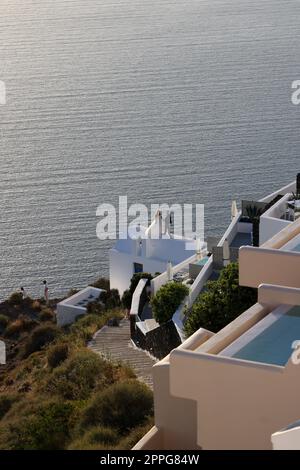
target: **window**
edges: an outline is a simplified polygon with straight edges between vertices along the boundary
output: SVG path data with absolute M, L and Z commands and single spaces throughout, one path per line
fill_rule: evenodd
M 139 273 L 143 272 L 143 265 L 139 263 L 133 263 L 134 273 Z

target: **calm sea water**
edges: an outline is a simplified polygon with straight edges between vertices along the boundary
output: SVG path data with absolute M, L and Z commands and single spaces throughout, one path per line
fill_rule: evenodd
M 300 168 L 300 108 L 291 104 L 291 81 L 300 78 L 300 2 L 286 0 L 29 0 L 0 0 L 0 79 L 6 81 L 8 105 L 0 107 L 0 299 L 23 284 L 34 296 L 42 292 L 41 280 L 47 278 L 52 295 L 60 295 L 72 287 L 84 286 L 99 275 L 108 273 L 108 243 L 96 239 L 96 207 L 103 202 L 116 203 L 119 194 L 128 195 L 129 202 L 205 203 L 207 234 L 220 234 L 229 221 L 231 200 L 262 196 L 290 180 Z

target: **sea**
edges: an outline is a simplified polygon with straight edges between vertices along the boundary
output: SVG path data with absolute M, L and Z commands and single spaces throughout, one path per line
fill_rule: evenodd
M 6 103 L 0 105 L 0 300 L 22 286 L 33 296 L 43 295 L 42 280 L 47 279 L 51 296 L 63 296 L 71 288 L 82 288 L 101 276 L 108 276 L 108 252 L 114 242 L 110 240 L 99 240 L 96 235 L 97 207 L 103 203 L 117 205 L 119 196 L 127 196 L 129 203 L 205 204 L 205 235 L 221 235 L 230 221 L 231 200 L 257 199 L 288 183 L 300 169 L 300 106 L 291 104 L 292 82 L 300 79 L 300 1 L 293 0 L 0 0 L 0 81 L 6 92 Z

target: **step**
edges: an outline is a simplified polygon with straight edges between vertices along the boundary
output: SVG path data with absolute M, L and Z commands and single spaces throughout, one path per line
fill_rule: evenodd
M 97 332 L 89 344 L 89 348 L 100 355 L 108 357 L 114 360 L 128 364 L 133 370 L 139 380 L 146 384 L 153 389 L 152 368 L 156 361 L 150 357 L 147 353 L 142 350 L 133 347 L 130 337 L 130 324 L 128 320 L 121 320 L 119 327 L 106 326 Z

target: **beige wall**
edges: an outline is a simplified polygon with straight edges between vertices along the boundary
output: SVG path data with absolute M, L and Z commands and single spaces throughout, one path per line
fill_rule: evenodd
M 133 450 L 149 449 L 156 450 L 166 449 L 173 450 L 194 450 L 199 448 L 197 444 L 197 405 L 195 401 L 182 398 L 174 397 L 170 391 L 170 368 L 169 355 L 153 367 L 154 397 L 155 421 L 155 428 L 138 442 Z M 179 347 L 179 351 L 183 348 L 193 350 L 197 348 L 214 334 L 210 331 L 200 328 L 196 333 L 186 340 L 184 344 Z
M 290 364 L 285 368 L 274 366 L 260 365 L 245 361 L 204 354 L 197 354 L 187 351 L 174 350 L 170 356 L 170 375 L 171 393 L 179 397 L 184 397 L 197 401 L 197 413 L 198 419 L 197 434 L 198 445 L 205 449 L 271 449 L 271 434 L 283 427 L 299 416 L 300 367 Z
M 239 253 L 239 282 L 241 286 L 257 287 L 263 283 L 289 287 L 300 288 L 300 253 L 261 248 L 249 247 L 241 247 Z
M 197 414 L 196 403 L 193 401 L 171 396 L 170 391 L 170 366 L 169 361 L 164 360 L 153 367 L 154 393 L 155 423 L 157 428 L 162 431 L 163 441 L 162 449 L 189 450 L 197 449 L 196 434 L 197 436 Z
M 258 289 L 258 302 L 262 304 L 271 305 L 291 305 L 293 306 L 300 305 L 300 289 L 266 284 L 261 284 Z

